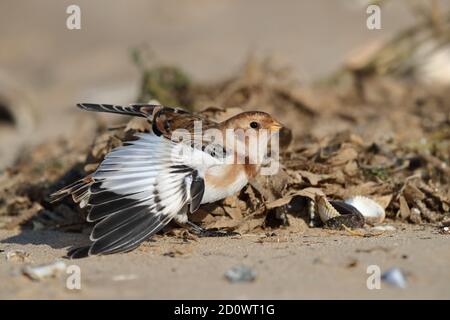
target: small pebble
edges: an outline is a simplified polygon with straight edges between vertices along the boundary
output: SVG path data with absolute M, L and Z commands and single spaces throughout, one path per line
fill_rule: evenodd
M 255 280 L 256 276 L 256 272 L 250 268 L 246 266 L 236 266 L 232 268 L 225 272 L 225 276 L 227 280 L 233 283 L 240 282 L 251 282 Z
M 442 234 L 450 234 L 450 228 L 446 226 L 442 228 L 441 227 L 440 232 Z
M 407 285 L 406 280 L 402 272 L 399 268 L 391 268 L 384 273 L 382 274 L 381 279 L 387 283 L 396 287 L 401 288 L 406 288 Z

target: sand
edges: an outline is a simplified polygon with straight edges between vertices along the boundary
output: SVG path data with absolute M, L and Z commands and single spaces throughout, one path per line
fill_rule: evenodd
M 33 231 L 15 232 L 0 230 L 0 250 L 5 250 L 0 256 L 0 299 L 87 299 L 91 298 L 110 299 L 313 299 L 410 299 L 450 299 L 450 288 L 447 281 L 450 277 L 450 262 L 449 236 L 440 234 L 434 227 L 394 224 L 398 230 L 369 238 L 352 236 L 342 232 L 311 229 L 304 234 L 286 234 L 281 230 L 276 231 L 277 235 L 260 242 L 261 234 L 251 234 L 238 238 L 203 238 L 187 243 L 173 236 L 158 236 L 155 240 L 144 244 L 134 252 L 109 256 L 93 257 L 80 260 L 64 260 L 68 265 L 75 264 L 81 268 L 81 290 L 70 290 L 66 288 L 66 274 L 39 281 L 32 281 L 20 272 L 24 263 L 7 261 L 6 252 L 19 249 L 29 253 L 30 264 L 48 263 L 63 257 L 67 246 L 84 242 L 86 235 L 45 231 Z M 407 288 L 401 289 L 382 282 L 381 289 L 368 290 L 366 283 L 368 278 L 367 269 L 368 265 L 378 265 L 383 272 L 392 267 L 399 267 L 406 276 Z M 227 270 L 236 265 L 244 265 L 253 269 L 257 275 L 255 281 L 244 283 L 231 283 L 223 276 Z

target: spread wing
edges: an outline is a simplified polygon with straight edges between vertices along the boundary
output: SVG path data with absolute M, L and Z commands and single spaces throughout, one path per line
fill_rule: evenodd
M 54 199 L 58 199 L 66 195 L 72 195 L 73 199 L 81 205 L 89 207 L 88 221 L 96 222 L 90 237 L 93 242 L 90 246 L 75 249 L 68 253 L 70 257 L 75 258 L 83 257 L 87 255 L 106 254 L 129 251 L 135 248 L 141 243 L 166 225 L 177 215 L 185 215 L 189 209 L 192 213 L 200 205 L 204 190 L 204 173 L 207 168 L 222 163 L 219 159 L 212 157 L 207 153 L 181 143 L 176 143 L 160 136 L 145 133 L 138 135 L 138 139 L 114 150 L 108 154 L 95 172 L 91 175 L 53 194 Z
M 231 150 L 223 148 L 223 141 L 215 142 L 214 131 L 209 131 L 214 135 L 209 135 L 205 134 L 208 129 L 218 128 L 218 123 L 208 119 L 201 115 L 191 113 L 180 108 L 167 107 L 159 105 L 143 104 L 132 104 L 125 106 L 106 104 L 80 103 L 76 105 L 81 109 L 89 111 L 113 113 L 122 114 L 132 116 L 146 117 L 152 126 L 152 131 L 158 136 L 163 136 L 172 141 L 178 129 L 190 136 L 188 143 L 192 148 L 196 148 L 217 157 L 226 157 L 230 155 Z M 187 143 L 186 139 L 182 142 Z

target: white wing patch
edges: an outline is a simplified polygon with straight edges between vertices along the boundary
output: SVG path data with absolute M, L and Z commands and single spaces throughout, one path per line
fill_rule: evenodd
M 195 210 L 200 203 L 204 186 L 203 182 L 204 172 L 212 166 L 219 165 L 223 162 L 205 152 L 180 143 L 176 143 L 153 134 L 138 134 L 138 140 L 128 142 L 123 146 L 115 149 L 108 154 L 95 172 L 91 176 L 93 180 L 88 190 L 88 196 L 84 197 L 83 202 L 89 207 L 88 221 L 97 221 L 90 238 L 93 242 L 89 249 L 81 248 L 78 252 L 84 252 L 88 250 L 88 254 L 105 254 L 132 250 L 143 241 L 158 231 L 177 215 L 185 215 L 188 209 L 188 204 L 191 203 L 191 210 Z

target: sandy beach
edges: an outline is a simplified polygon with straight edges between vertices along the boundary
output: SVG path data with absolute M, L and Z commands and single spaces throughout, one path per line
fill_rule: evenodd
M 0 297 L 6 299 L 87 299 L 91 298 L 116 299 L 285 299 L 450 299 L 450 288 L 446 279 L 450 279 L 448 240 L 449 235 L 441 235 L 432 227 L 395 224 L 398 231 L 369 238 L 351 236 L 342 232 L 334 232 L 312 229 L 303 235 L 287 234 L 277 230 L 277 235 L 259 241 L 261 235 L 248 234 L 238 239 L 222 238 L 204 238 L 186 243 L 178 239 L 159 236 L 130 253 L 110 256 L 94 257 L 82 260 L 64 260 L 68 265 L 75 264 L 81 267 L 81 290 L 70 290 L 66 288 L 67 275 L 63 274 L 51 279 L 32 281 L 21 273 L 22 263 L 5 261 L 5 252 L 19 249 L 30 253 L 28 263 L 37 264 L 48 263 L 65 256 L 65 247 L 83 240 L 81 235 L 56 232 L 27 232 L 21 233 L 0 231 L 1 242 L 0 249 L 6 251 L 0 254 L 0 276 L 3 285 L 0 290 Z M 368 276 L 367 269 L 368 265 L 378 265 L 383 272 L 394 266 L 400 268 L 406 276 L 407 288 L 401 289 L 382 282 L 381 289 L 368 290 L 366 283 Z M 255 281 L 247 283 L 230 283 L 223 274 L 236 265 L 245 265 L 257 272 Z

